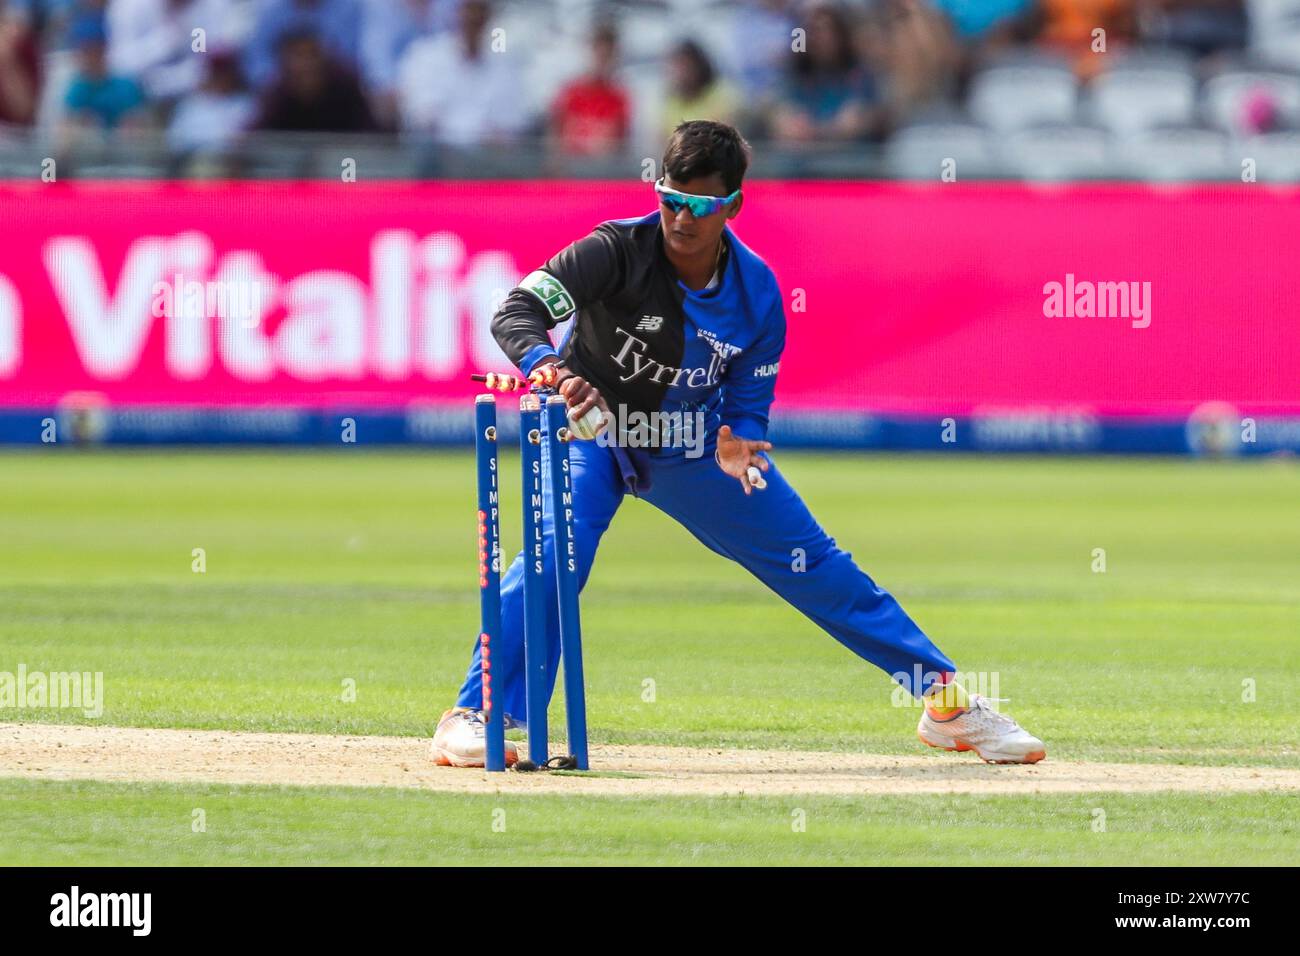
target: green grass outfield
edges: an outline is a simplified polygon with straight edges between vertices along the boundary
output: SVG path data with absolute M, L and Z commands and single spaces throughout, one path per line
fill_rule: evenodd
M 21 839 L 0 844 L 0 865 L 244 865 L 487 865 L 491 864 L 894 865 L 1143 865 L 1249 866 L 1293 865 L 1300 832 L 1294 798 L 1273 794 L 1096 794 L 1053 796 L 876 796 L 869 799 L 824 796 L 675 798 L 473 796 L 374 789 L 49 783 L 0 779 L 0 821 Z
M 87 453 L 62 450 L 0 455 L 0 671 L 103 671 L 107 690 L 103 723 L 142 726 L 425 735 L 460 683 L 477 626 L 472 457 L 466 453 L 167 452 Z M 785 454 L 777 459 L 826 527 L 883 586 L 889 587 L 962 669 L 997 672 L 1006 709 L 1049 743 L 1049 758 L 1300 767 L 1300 467 L 1296 462 Z M 646 504 L 629 499 L 606 537 L 583 602 L 590 733 L 599 742 L 917 753 L 914 709 L 890 706 L 889 678 L 857 659 L 735 566 L 715 556 Z M 730 862 L 794 859 L 815 849 L 771 850 L 755 835 L 727 843 L 726 830 L 788 815 L 790 801 L 531 797 L 520 808 L 633 830 L 610 853 L 649 862 L 683 859 L 672 847 L 723 846 Z M 1053 840 L 1061 819 L 1096 801 L 1088 797 L 910 797 L 864 803 L 821 797 L 829 820 L 856 833 L 887 860 L 905 848 L 886 831 L 925 827 L 934 806 L 968 806 L 974 831 L 1012 833 L 1003 859 L 1078 863 L 1104 841 Z M 199 862 L 185 842 L 128 839 L 167 799 L 190 798 L 191 788 L 7 782 L 0 784 L 0 826 L 40 827 L 41 804 L 67 808 L 69 841 L 98 862 L 111 862 L 118 842 L 156 851 L 158 862 Z M 239 839 L 212 839 L 214 859 L 288 860 L 290 835 L 325 811 L 336 822 L 391 807 L 423 807 L 453 819 L 486 804 L 447 795 L 213 788 L 228 804 L 286 834 L 264 857 Z M 1151 862 L 1199 862 L 1249 837 L 1234 823 L 1289 797 L 1170 797 L 1168 820 L 1152 797 L 1112 797 L 1132 807 Z M 471 857 L 479 837 L 456 843 L 454 829 L 394 858 L 426 861 L 431 845 L 450 861 Z M 518 545 L 517 462 L 505 458 L 505 543 Z M 364 833 L 349 844 L 343 833 L 319 862 L 372 861 Z M 0 720 L 85 721 L 76 712 L 0 710 Z M 1270 850 L 1298 848 L 1294 829 L 1273 832 Z M 610 848 L 571 841 L 565 860 Z M 1106 573 L 1092 571 L 1095 548 L 1106 549 Z M 205 551 L 206 573 L 191 571 L 195 548 Z M 356 681 L 356 702 L 340 699 L 347 680 Z M 115 824 L 94 825 L 111 805 Z M 296 862 L 311 862 L 307 837 Z

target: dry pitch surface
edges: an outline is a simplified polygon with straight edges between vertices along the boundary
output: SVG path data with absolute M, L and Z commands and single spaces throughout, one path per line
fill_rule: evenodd
M 698 749 L 651 746 L 596 746 L 591 751 L 592 774 L 497 774 L 435 766 L 430 759 L 427 738 L 258 733 L 46 724 L 0 724 L 0 776 L 61 780 L 392 787 L 468 793 L 504 792 L 633 796 L 686 795 L 888 794 L 897 795 L 944 793 L 999 794 L 1173 791 L 1196 792 L 1300 791 L 1300 770 L 1259 767 L 1216 767 L 1078 762 L 1050 756 L 1036 766 L 990 766 L 970 755 L 920 751 L 914 756 L 795 751 Z

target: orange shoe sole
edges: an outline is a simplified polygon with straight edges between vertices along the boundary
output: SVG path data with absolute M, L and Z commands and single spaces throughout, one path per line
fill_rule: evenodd
M 436 766 L 457 767 L 464 769 L 485 769 L 485 763 L 467 764 L 455 764 L 448 758 L 442 750 L 438 750 L 434 757 L 434 763 Z M 512 767 L 518 760 L 518 754 L 507 751 L 505 755 L 506 768 Z
M 918 731 L 917 738 L 925 745 L 935 749 L 939 749 L 949 752 L 962 752 L 973 751 L 985 762 L 990 764 L 1005 765 L 1034 764 L 1044 759 L 1046 755 L 1046 750 L 1031 752 L 1021 759 L 1014 759 L 996 760 L 987 758 L 976 748 L 968 744 L 960 743 L 951 747 L 932 743 L 924 738 Z

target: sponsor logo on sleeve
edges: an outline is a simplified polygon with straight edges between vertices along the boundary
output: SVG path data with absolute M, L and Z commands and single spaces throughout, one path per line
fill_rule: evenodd
M 519 288 L 529 291 L 545 305 L 551 318 L 558 321 L 566 317 L 575 310 L 575 304 L 572 297 L 560 281 L 544 271 L 536 270 L 525 277 L 519 284 Z

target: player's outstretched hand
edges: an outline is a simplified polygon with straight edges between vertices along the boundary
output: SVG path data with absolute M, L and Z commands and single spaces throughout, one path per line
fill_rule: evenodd
M 716 461 L 724 472 L 740 481 L 746 495 L 752 494 L 755 489 L 761 490 L 767 486 L 761 474 L 769 469 L 770 462 L 759 453 L 772 450 L 771 442 L 744 439 L 734 435 L 730 426 L 722 425 L 718 431 Z

